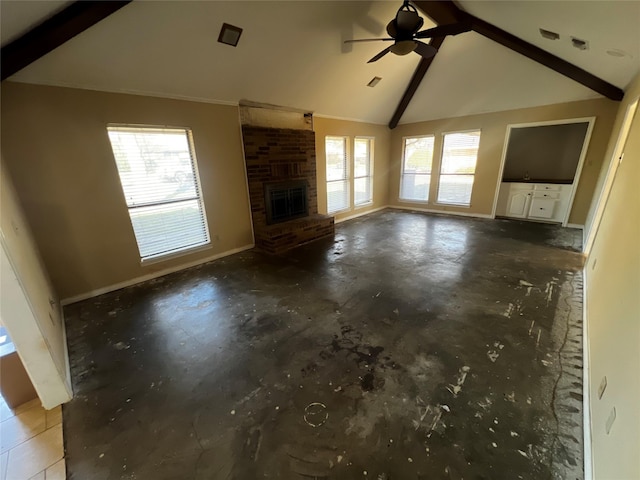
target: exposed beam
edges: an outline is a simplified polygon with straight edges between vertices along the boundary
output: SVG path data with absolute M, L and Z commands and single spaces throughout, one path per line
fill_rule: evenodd
M 394 129 L 398 124 L 401 118 L 414 95 L 421 82 L 437 54 L 428 58 L 422 58 L 416 69 L 404 94 L 389 123 L 389 128 Z M 435 37 L 428 43 L 438 49 L 440 48 L 446 37 Z
M 623 90 L 588 72 L 566 61 L 495 26 L 473 16 L 470 14 L 472 29 L 476 32 L 557 72 L 593 90 L 610 99 L 618 101 L 622 100 L 624 94 Z
M 411 2 L 414 6 L 418 8 L 434 22 L 438 25 L 450 24 L 459 22 L 465 20 L 465 12 L 461 10 L 450 0 L 417 0 Z
M 1 72 L 1 80 L 4 80 L 53 50 L 64 43 L 102 20 L 132 1 L 130 0 L 94 1 L 88 0 L 84 0 L 75 2 L 9 44 L 1 48 L 0 52 Z
M 595 91 L 608 98 L 620 101 L 625 93 L 619 88 L 572 64 L 489 23 L 462 10 L 451 0 L 440 0 L 436 1 L 413 1 L 412 3 L 434 21 L 439 24 L 458 22 L 470 22 L 474 31 L 563 75 Z

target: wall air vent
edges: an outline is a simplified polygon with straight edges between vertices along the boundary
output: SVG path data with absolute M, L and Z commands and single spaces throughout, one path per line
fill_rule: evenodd
M 553 40 L 557 40 L 561 37 L 558 33 L 540 28 L 539 27 L 539 31 L 542 37 L 548 39 Z
M 584 40 L 573 37 L 571 37 L 571 41 L 573 46 L 578 49 L 583 50 L 587 50 L 589 47 L 588 42 Z
M 366 85 L 369 87 L 374 87 L 380 82 L 381 78 L 376 76 Z

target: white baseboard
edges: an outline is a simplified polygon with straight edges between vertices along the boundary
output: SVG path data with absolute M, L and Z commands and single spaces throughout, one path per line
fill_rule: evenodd
M 91 298 L 137 284 L 172 273 L 199 265 L 210 262 L 217 259 L 239 253 L 254 248 L 255 244 L 250 244 L 206 257 L 198 260 L 175 266 L 108 286 L 97 289 L 67 298 L 60 300 L 61 305 L 64 306 Z
M 565 226 L 569 228 L 574 228 L 584 230 L 584 225 L 578 224 L 569 223 Z
M 340 219 L 335 219 L 335 224 L 341 223 L 345 221 L 351 220 L 359 217 L 373 213 L 389 208 L 389 206 L 384 206 L 373 209 L 363 211 L 361 212 L 355 213 L 347 217 L 344 217 Z
M 446 210 L 440 210 L 397 205 L 389 205 L 388 208 L 405 210 L 439 214 L 443 215 L 460 216 L 491 219 L 493 218 L 490 214 L 470 213 L 454 211 Z

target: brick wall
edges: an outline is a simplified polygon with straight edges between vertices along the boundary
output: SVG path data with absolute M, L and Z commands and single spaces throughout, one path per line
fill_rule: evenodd
M 334 218 L 318 214 L 315 147 L 315 132 L 306 130 L 270 128 L 244 125 L 242 129 L 245 157 L 252 215 L 257 247 L 272 253 L 280 253 L 296 246 L 334 233 Z M 309 216 L 273 225 L 267 225 L 264 189 L 265 183 L 277 183 L 301 179 L 307 182 L 307 201 Z

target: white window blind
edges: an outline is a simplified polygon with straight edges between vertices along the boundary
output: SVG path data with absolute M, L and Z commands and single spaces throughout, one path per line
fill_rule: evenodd
M 200 190 L 195 159 L 192 148 L 191 133 L 189 129 L 122 127 L 111 126 L 107 128 L 128 210 L 142 260 L 169 254 L 208 243 L 209 237 Z
M 348 209 L 350 205 L 349 176 L 347 157 L 347 138 L 327 136 L 325 140 L 326 164 L 327 192 L 327 209 L 328 213 L 332 213 Z
M 450 133 L 444 135 L 442 159 L 440 171 L 437 201 L 442 204 L 465 205 L 470 205 L 480 138 L 480 130 L 470 132 Z
M 365 205 L 372 202 L 372 146 L 373 140 L 369 138 L 362 138 L 356 137 L 354 141 L 354 203 L 356 206 Z
M 403 160 L 400 193 L 400 199 L 407 200 L 424 202 L 428 202 L 431 177 L 432 163 L 434 147 L 434 136 L 423 136 L 421 137 L 409 137 L 404 139 Z

